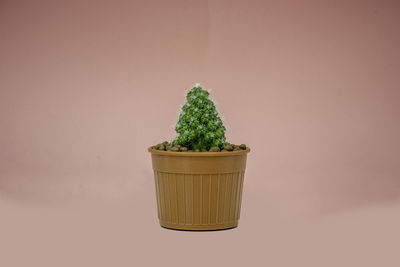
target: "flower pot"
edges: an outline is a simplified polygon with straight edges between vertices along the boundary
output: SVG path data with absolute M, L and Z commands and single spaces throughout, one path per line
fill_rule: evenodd
M 251 149 L 228 152 L 182 152 L 160 151 L 151 147 L 147 150 L 151 153 L 154 173 L 158 212 L 158 216 L 161 227 L 184 230 L 213 230 L 233 228 L 237 226 L 240 214 L 244 175 L 246 164 L 247 154 Z

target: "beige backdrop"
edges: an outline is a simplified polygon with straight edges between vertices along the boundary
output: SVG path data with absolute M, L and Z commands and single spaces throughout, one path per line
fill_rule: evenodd
M 13 1 L 1 0 L 0 5 L 0 266 L 268 266 L 399 266 L 400 225 L 400 3 L 396 1 L 192 1 L 182 0 L 158 1 Z M 236 230 L 200 233 L 171 231 L 160 228 L 157 221 L 154 183 L 147 146 L 175 137 L 173 128 L 186 92 L 196 81 L 210 89 L 228 128 L 228 141 L 247 144 L 253 149 L 248 158 L 240 226 Z

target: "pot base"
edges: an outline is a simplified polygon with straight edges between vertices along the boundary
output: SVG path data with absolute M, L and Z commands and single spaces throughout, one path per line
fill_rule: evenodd
M 238 221 L 229 222 L 221 224 L 205 224 L 201 225 L 185 224 L 178 224 L 165 222 L 160 220 L 160 225 L 165 228 L 169 229 L 178 230 L 199 231 L 205 231 L 220 230 L 236 228 L 238 225 Z

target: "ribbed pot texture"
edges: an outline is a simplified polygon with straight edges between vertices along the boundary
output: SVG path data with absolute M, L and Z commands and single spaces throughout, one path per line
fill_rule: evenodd
M 251 149 L 229 152 L 181 152 L 159 151 L 149 147 L 152 157 L 152 163 L 154 172 L 158 214 L 161 226 L 172 229 L 191 230 L 212 230 L 233 228 L 237 226 L 240 215 L 244 176 L 247 154 Z

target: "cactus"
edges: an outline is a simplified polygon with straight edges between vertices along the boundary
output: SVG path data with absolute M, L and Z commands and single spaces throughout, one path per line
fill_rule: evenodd
M 203 89 L 199 84 L 196 84 L 187 94 L 186 98 L 187 102 L 183 105 L 179 119 L 175 127 L 176 131 L 179 135 L 172 141 L 172 145 L 180 145 L 186 147 L 191 150 L 207 151 L 212 147 L 219 147 L 221 150 L 226 144 L 225 131 L 226 129 L 221 119 L 218 115 L 214 102 L 208 98 L 209 92 Z

